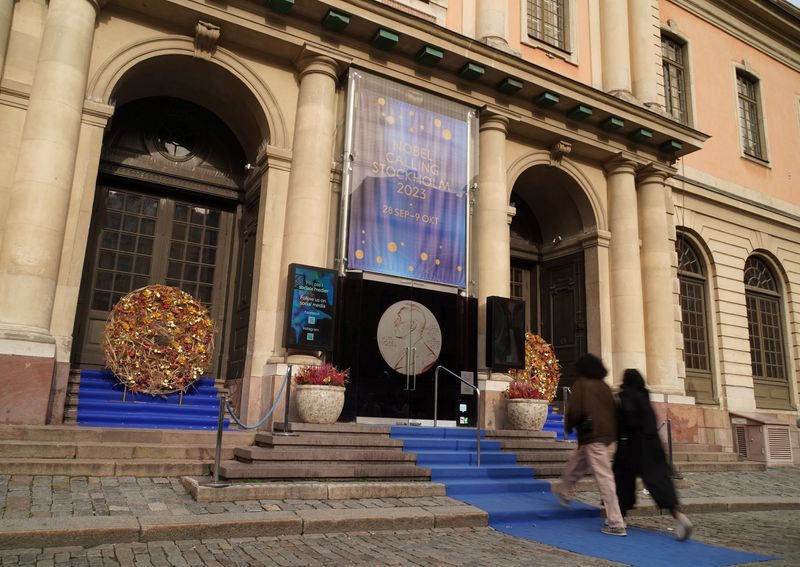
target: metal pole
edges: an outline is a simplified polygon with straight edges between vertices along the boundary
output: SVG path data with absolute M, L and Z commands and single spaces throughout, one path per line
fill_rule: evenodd
M 481 422 L 480 417 L 481 408 L 480 391 L 476 386 L 475 390 L 477 407 L 476 414 L 477 421 L 476 426 L 476 451 L 477 459 L 476 466 L 480 468 L 480 426 Z
M 672 441 L 671 420 L 669 417 L 667 420 L 668 451 L 670 470 L 671 468 L 671 475 L 673 479 L 682 479 L 683 477 L 675 471 L 673 461 L 673 445 Z
M 292 365 L 289 365 L 287 372 L 287 382 L 285 390 L 285 406 L 283 430 L 282 432 L 275 432 L 276 435 L 290 436 L 296 434 L 290 431 L 289 420 L 290 398 L 291 385 Z
M 211 482 L 201 483 L 201 485 L 216 488 L 220 488 L 230 486 L 231 483 L 226 481 L 220 481 L 219 475 L 221 456 L 223 433 L 225 409 L 225 404 L 226 400 L 225 396 L 219 396 L 219 403 L 218 422 L 215 455 L 215 459 L 213 475 L 213 479 Z
M 436 368 L 435 375 L 434 401 L 434 422 L 432 426 L 437 427 L 438 400 L 438 384 L 439 370 L 442 366 Z

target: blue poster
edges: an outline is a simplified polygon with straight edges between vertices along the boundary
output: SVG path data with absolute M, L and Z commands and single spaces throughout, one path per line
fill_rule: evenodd
M 463 287 L 466 283 L 466 228 L 469 175 L 469 145 L 471 109 L 390 81 L 368 76 L 358 82 L 353 120 L 352 176 L 347 257 L 350 268 Z

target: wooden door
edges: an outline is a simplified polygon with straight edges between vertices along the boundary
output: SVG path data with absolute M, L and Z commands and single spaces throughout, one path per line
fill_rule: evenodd
M 151 284 L 158 283 L 176 287 L 190 294 L 209 309 L 211 317 L 220 327 L 223 319 L 233 214 L 217 206 L 119 187 L 110 184 L 99 186 L 92 232 L 93 240 L 87 252 L 86 270 L 82 285 L 75 336 L 74 363 L 81 367 L 103 367 L 105 363 L 102 347 L 103 330 L 110 311 L 120 298 L 132 290 Z M 214 365 L 209 371 L 218 373 L 220 348 L 216 348 Z
M 558 397 L 562 396 L 561 388 L 571 386 L 575 379 L 574 364 L 576 359 L 587 352 L 585 295 L 584 278 L 584 263 L 583 252 L 544 262 L 540 267 L 541 275 L 541 313 L 542 321 L 541 334 L 544 339 L 551 343 L 562 368 Z

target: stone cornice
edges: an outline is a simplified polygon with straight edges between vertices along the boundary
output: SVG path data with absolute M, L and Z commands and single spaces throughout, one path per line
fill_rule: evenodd
M 787 4 L 783 7 L 775 0 L 670 0 L 670 1 L 756 49 L 785 64 L 794 70 L 800 72 L 800 52 L 797 48 L 800 43 L 800 18 L 792 12 L 800 15 L 800 11 Z
M 176 25 L 192 30 L 198 18 L 206 18 L 220 26 L 225 40 L 269 58 L 274 63 L 292 65 L 307 45 L 323 46 L 333 58 L 372 72 L 390 76 L 395 80 L 428 90 L 476 108 L 496 104 L 521 119 L 510 124 L 509 129 L 516 138 L 549 147 L 557 138 L 573 143 L 573 155 L 601 162 L 621 151 L 633 152 L 645 160 L 671 161 L 701 148 L 708 136 L 639 105 L 627 102 L 595 88 L 445 28 L 439 27 L 372 0 L 306 0 L 294 6 L 288 15 L 278 15 L 256 1 L 219 4 L 196 0 L 163 0 L 170 8 L 160 11 Z M 377 28 L 391 29 L 401 39 L 391 52 L 378 51 L 370 44 Z M 350 15 L 346 33 L 335 33 L 324 29 L 321 22 L 330 8 Z M 414 60 L 419 50 L 426 45 L 434 46 L 445 54 L 442 61 L 432 68 L 422 66 Z M 468 61 L 485 68 L 485 75 L 474 81 L 465 81 L 458 73 Z M 557 93 L 560 102 L 550 108 L 537 108 L 532 100 L 545 91 Z M 576 105 L 590 106 L 594 110 L 589 119 L 576 122 L 566 115 Z M 511 76 L 522 85 L 517 94 L 503 94 L 496 87 Z M 135 0 L 116 0 L 111 6 L 141 12 L 143 7 Z M 600 125 L 610 117 L 623 121 L 624 128 L 608 133 Z M 651 138 L 635 142 L 628 136 L 639 130 L 649 131 Z M 676 141 L 670 154 L 660 148 L 668 141 Z

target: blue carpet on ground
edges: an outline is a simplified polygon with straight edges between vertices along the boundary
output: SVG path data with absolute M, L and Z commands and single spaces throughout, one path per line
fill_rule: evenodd
M 535 479 L 535 471 L 530 467 L 518 465 L 514 453 L 501 451 L 499 440 L 481 440 L 481 467 L 476 467 L 476 433 L 474 429 L 430 428 L 394 426 L 390 437 L 404 440 L 404 451 L 416 453 L 418 465 L 430 468 L 432 481 L 445 484 L 447 495 L 486 511 L 489 515 L 489 525 L 496 530 L 518 537 L 542 543 L 584 555 L 607 559 L 630 565 L 653 567 L 683 565 L 699 565 L 713 567 L 772 560 L 776 558 L 690 541 L 678 542 L 673 534 L 629 527 L 627 537 L 616 537 L 601 533 L 603 522 L 599 509 L 579 502 L 572 502 L 570 508 L 562 508 L 552 493 L 549 482 Z

